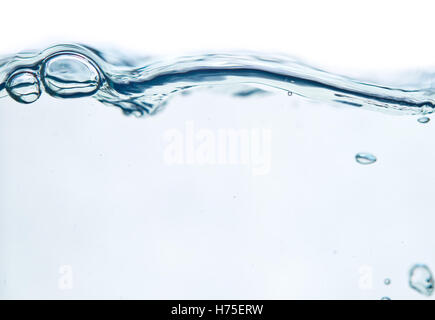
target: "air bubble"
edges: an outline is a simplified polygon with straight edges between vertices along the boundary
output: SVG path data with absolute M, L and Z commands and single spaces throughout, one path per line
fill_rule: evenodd
M 373 155 L 369 153 L 359 153 L 357 154 L 356 154 L 355 158 L 358 163 L 366 165 L 367 164 L 371 164 L 377 161 L 377 158 Z
M 391 280 L 389 278 L 385 278 L 387 279 L 384 279 L 384 284 L 386 285 L 390 285 L 391 284 Z
M 382 300 L 391 300 L 391 298 L 387 296 L 385 296 L 380 299 Z
M 8 79 L 6 83 L 6 89 L 10 97 L 11 97 L 18 102 L 26 104 L 32 103 L 36 101 L 40 97 L 41 91 L 39 81 L 37 77 L 33 72 L 29 71 L 17 71 L 11 75 Z
M 290 91 L 287 92 L 288 96 L 292 96 L 294 94 Z
M 41 75 L 46 91 L 52 96 L 64 98 L 70 98 L 90 96 L 98 91 L 100 84 L 100 76 L 98 70 L 90 60 L 80 55 L 72 53 L 63 53 L 48 58 L 43 66 Z
M 432 274 L 429 268 L 425 265 L 419 264 L 415 264 L 411 269 L 409 273 L 409 284 L 411 288 L 424 295 L 429 296 L 433 293 L 434 287 L 434 282 Z
M 428 117 L 421 117 L 417 119 L 418 122 L 424 124 L 429 122 L 430 120 L 430 118 Z

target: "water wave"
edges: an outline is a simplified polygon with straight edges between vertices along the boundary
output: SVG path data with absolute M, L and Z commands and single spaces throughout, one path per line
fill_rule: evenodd
M 403 114 L 429 114 L 433 112 L 435 104 L 433 88 L 396 88 L 363 82 L 319 70 L 287 57 L 268 55 L 226 53 L 222 54 L 208 54 L 161 59 L 156 58 L 136 59 L 123 57 L 78 44 L 63 44 L 50 47 L 40 52 L 26 52 L 0 59 L 0 96 L 9 96 L 21 103 L 31 103 L 37 100 L 43 91 L 54 97 L 61 98 L 75 98 L 91 96 L 105 104 L 121 108 L 125 114 L 152 115 L 162 108 L 168 98 L 178 93 L 193 89 L 222 86 L 229 88 L 240 88 L 240 86 L 250 86 L 248 90 L 238 90 L 235 94 L 241 97 L 263 92 L 267 90 L 281 90 L 297 95 L 316 100 L 343 104 L 351 107 L 366 108 L 382 111 L 391 111 Z

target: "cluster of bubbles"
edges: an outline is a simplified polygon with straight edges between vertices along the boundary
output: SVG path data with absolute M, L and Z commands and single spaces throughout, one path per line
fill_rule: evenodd
M 6 82 L 6 89 L 10 97 L 18 102 L 26 104 L 35 102 L 41 96 L 41 84 L 47 93 L 54 97 L 67 98 L 90 96 L 97 92 L 101 84 L 101 76 L 96 65 L 87 58 L 81 55 L 74 53 L 59 53 L 48 57 L 41 63 L 38 70 L 24 69 L 20 69 L 16 70 L 10 74 Z

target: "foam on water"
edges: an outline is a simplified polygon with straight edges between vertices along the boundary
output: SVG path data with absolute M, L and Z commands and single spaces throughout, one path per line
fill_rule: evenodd
M 237 96 L 246 96 L 266 90 L 284 90 L 289 95 L 297 95 L 317 100 L 338 103 L 346 106 L 421 115 L 430 114 L 434 111 L 435 102 L 432 88 L 415 88 L 409 89 L 393 88 L 371 84 L 335 75 L 313 68 L 287 57 L 267 55 L 241 54 L 209 54 L 161 59 L 156 58 L 139 61 L 134 59 L 114 57 L 110 52 L 103 52 L 83 45 L 73 44 L 64 44 L 51 47 L 39 52 L 18 54 L 0 59 L 0 96 L 4 96 L 4 90 L 15 100 L 22 103 L 31 103 L 37 100 L 43 89 L 51 96 L 59 98 L 74 98 L 91 96 L 104 103 L 121 108 L 127 114 L 152 114 L 161 109 L 167 99 L 177 93 L 182 93 L 193 88 L 225 86 L 234 88 L 241 85 L 252 87 L 248 94 L 240 94 Z

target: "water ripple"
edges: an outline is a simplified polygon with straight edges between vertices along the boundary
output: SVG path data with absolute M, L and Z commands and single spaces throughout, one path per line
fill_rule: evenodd
M 206 88 L 225 85 L 230 88 L 240 86 L 249 87 L 245 90 L 237 96 L 249 96 L 253 93 L 276 89 L 315 100 L 336 103 L 346 106 L 401 113 L 425 115 L 433 112 L 435 104 L 432 88 L 415 88 L 409 89 L 393 88 L 359 81 L 325 72 L 308 66 L 295 60 L 282 56 L 228 53 L 224 54 L 209 54 L 161 59 L 156 58 L 138 59 L 118 56 L 82 45 L 74 44 L 64 44 L 51 47 L 39 52 L 28 52 L 0 59 L 0 97 L 5 95 L 5 91 L 16 101 L 27 104 L 36 101 L 43 90 L 53 97 L 64 98 L 74 98 L 91 96 L 107 105 L 119 107 L 127 114 L 155 114 L 171 96 L 184 91 L 202 87 Z

